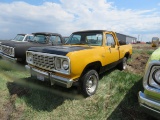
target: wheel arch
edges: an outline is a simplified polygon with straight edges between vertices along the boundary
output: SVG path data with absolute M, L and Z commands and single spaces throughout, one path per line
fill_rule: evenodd
M 82 77 L 85 73 L 85 72 L 91 69 L 92 69 L 96 70 L 99 75 L 100 70 L 102 66 L 101 62 L 100 61 L 96 61 L 88 64 L 87 64 L 83 71 L 81 75 Z
M 127 59 L 131 57 L 130 53 L 128 52 L 126 52 L 124 56 L 124 57 L 128 58 Z

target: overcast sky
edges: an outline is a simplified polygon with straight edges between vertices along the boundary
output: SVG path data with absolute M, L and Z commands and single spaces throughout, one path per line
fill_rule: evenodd
M 81 30 L 100 29 L 106 30 L 110 30 L 125 34 L 136 37 L 143 41 L 150 41 L 152 37 L 160 37 L 160 0 L 0 0 L 0 39 L 11 39 L 15 37 L 19 33 L 45 32 L 54 32 L 62 34 L 64 36 L 69 36 L 72 32 Z

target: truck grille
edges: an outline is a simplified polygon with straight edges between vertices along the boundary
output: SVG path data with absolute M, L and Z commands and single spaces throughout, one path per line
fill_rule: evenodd
M 9 55 L 13 54 L 12 53 L 13 47 L 5 46 L 6 45 L 1 45 L 2 54 L 3 53 Z
M 43 68 L 50 70 L 55 68 L 55 61 L 54 63 L 55 59 L 53 56 L 47 56 L 47 53 L 46 55 L 34 54 L 33 55 L 33 64 L 38 67 Z

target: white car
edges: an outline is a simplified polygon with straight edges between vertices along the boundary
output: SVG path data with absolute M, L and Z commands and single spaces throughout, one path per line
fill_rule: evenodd
M 31 34 L 17 34 L 17 36 L 13 39 L 10 41 L 22 42 L 26 42 L 32 39 L 33 37 L 33 35 Z

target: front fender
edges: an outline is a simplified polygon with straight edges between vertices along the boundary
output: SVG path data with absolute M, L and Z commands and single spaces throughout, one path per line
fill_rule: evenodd
M 70 59 L 71 76 L 73 76 L 77 78 L 80 77 L 80 76 L 87 65 L 91 63 L 99 61 L 102 65 L 103 59 L 102 55 L 104 54 L 103 51 L 104 53 L 104 49 L 100 48 L 102 49 L 88 49 L 80 51 L 72 52 L 66 55 L 70 58 Z

